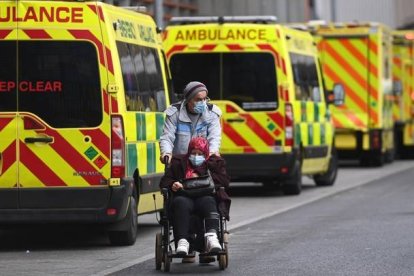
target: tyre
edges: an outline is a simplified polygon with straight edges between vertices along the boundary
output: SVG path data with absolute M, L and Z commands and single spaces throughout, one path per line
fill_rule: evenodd
M 218 256 L 219 266 L 220 270 L 225 270 L 227 266 L 227 264 L 226 255 L 223 254 Z
M 162 243 L 162 235 L 161 233 L 157 233 L 156 235 L 155 248 L 155 260 L 156 270 L 160 270 L 162 265 L 163 254 Z
M 229 252 L 228 243 L 229 235 L 226 231 L 226 233 L 224 233 L 223 238 L 224 248 L 223 248 L 225 252 L 225 268 L 227 268 L 229 263 L 229 254 L 228 250 Z
M 137 227 L 138 223 L 137 218 L 137 205 L 135 197 L 131 196 L 130 198 L 130 202 L 127 213 L 124 219 L 117 223 L 125 225 L 125 230 L 109 231 L 109 239 L 112 245 L 119 246 L 132 245 L 135 243 L 137 235 Z
M 287 195 L 298 195 L 301 193 L 302 187 L 302 177 L 301 166 L 299 161 L 296 161 L 295 170 L 291 178 L 288 179 L 284 181 L 283 182 L 281 187 L 284 194 Z
M 338 157 L 336 148 L 333 147 L 331 153 L 331 157 L 329 161 L 328 170 L 324 173 L 315 175 L 314 178 L 315 184 L 318 186 L 330 186 L 334 185 L 337 176 L 338 170 Z
M 165 272 L 169 272 L 170 271 L 171 259 L 168 255 L 169 254 L 164 254 L 163 256 L 164 266 L 164 270 Z

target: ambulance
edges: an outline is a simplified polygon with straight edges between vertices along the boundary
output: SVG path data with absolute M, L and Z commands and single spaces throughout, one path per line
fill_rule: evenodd
M 309 25 L 317 41 L 323 69 L 324 80 L 328 89 L 332 88 L 334 83 L 341 82 L 344 86 L 347 93 L 344 104 L 339 107 L 331 106 L 331 111 L 336 131 L 335 143 L 338 150 L 340 159 L 349 159 L 358 160 L 362 166 L 381 166 L 386 162 L 393 161 L 395 152 L 392 110 L 393 103 L 392 82 L 392 33 L 388 27 L 379 23 L 371 22 L 330 23 L 316 22 L 310 22 Z
M 414 158 L 414 73 L 414 32 L 409 30 L 393 31 L 393 65 L 392 70 L 394 94 L 393 115 L 395 136 L 396 152 L 397 156 L 403 159 L 410 158 Z
M 339 104 L 344 95 L 339 83 L 335 93 L 325 93 L 315 42 L 309 33 L 277 24 L 275 16 L 235 16 L 233 17 L 173 17 L 164 33 L 164 46 L 172 75 L 175 92 L 181 92 L 187 82 L 195 80 L 205 83 L 208 89 L 208 97 L 222 109 L 222 143 L 220 152 L 227 162 L 227 170 L 233 181 L 247 181 L 262 182 L 265 186 L 276 187 L 278 183 L 285 194 L 300 194 L 302 174 L 311 176 L 317 185 L 333 185 L 337 174 L 337 157 L 334 145 L 334 131 L 329 112 L 326 96 L 337 95 L 336 100 Z
M 98 223 L 107 230 L 112 245 L 130 245 L 134 243 L 137 235 L 137 215 L 157 211 L 163 207 L 158 185 L 164 169 L 158 159 L 159 153 L 158 140 L 162 130 L 164 118 L 163 112 L 169 104 L 168 95 L 168 81 L 161 41 L 153 19 L 148 15 L 98 2 L 82 1 L 0 1 L 0 224 L 39 223 Z

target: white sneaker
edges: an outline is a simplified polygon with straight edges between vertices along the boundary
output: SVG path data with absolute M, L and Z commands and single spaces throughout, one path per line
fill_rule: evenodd
M 176 253 L 182 255 L 188 255 L 189 247 L 189 242 L 185 239 L 180 239 L 177 244 Z
M 207 233 L 205 234 L 206 244 L 206 251 L 209 252 L 217 252 L 222 250 L 222 248 L 219 241 L 216 233 Z

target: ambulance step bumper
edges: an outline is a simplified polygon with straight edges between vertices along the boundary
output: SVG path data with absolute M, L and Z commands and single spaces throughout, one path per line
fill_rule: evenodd
M 7 201 L 7 206 L 0 203 L 0 224 L 33 223 L 73 223 L 77 222 L 82 223 L 109 223 L 118 221 L 124 217 L 128 206 L 128 198 L 129 192 L 126 184 L 114 187 L 83 188 L 47 189 L 26 189 L 21 191 L 9 189 L 0 189 L 0 200 L 5 196 L 10 196 L 12 192 L 16 194 L 16 202 Z
M 289 176 L 294 166 L 295 160 L 297 155 L 296 151 L 291 153 L 273 154 L 222 154 L 222 156 L 226 161 L 226 167 L 228 175 L 230 176 L 232 181 L 252 181 L 256 182 L 268 180 L 281 180 Z

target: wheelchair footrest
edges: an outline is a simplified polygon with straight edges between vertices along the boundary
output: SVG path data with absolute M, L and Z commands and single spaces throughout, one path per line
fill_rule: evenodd
M 190 252 L 190 253 L 186 255 L 182 254 L 171 253 L 167 254 L 170 256 L 168 257 L 175 258 L 191 258 L 195 257 L 196 253 L 194 252 Z

